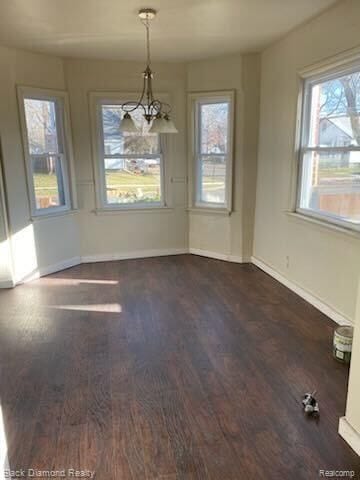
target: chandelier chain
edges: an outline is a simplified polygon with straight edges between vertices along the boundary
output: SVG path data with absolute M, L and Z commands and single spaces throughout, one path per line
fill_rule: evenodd
M 139 100 L 136 102 L 131 101 L 125 102 L 120 106 L 125 113 L 123 121 L 131 121 L 130 114 L 139 108 L 143 110 L 144 114 L 143 115 L 147 123 L 164 121 L 167 125 L 162 125 L 162 132 L 165 132 L 163 128 L 170 128 L 167 133 L 176 133 L 177 131 L 175 127 L 170 120 L 169 115 L 171 111 L 171 107 L 168 103 L 160 101 L 154 97 L 152 84 L 153 78 L 153 73 L 151 69 L 150 29 L 151 20 L 156 16 L 156 10 L 148 8 L 139 11 L 139 16 L 143 25 L 146 29 L 146 51 L 147 63 L 146 68 L 143 72 L 143 88 Z M 159 129 L 159 124 L 154 123 L 152 129 L 156 124 Z M 131 131 L 133 131 L 134 126 L 131 126 Z
M 147 66 L 149 67 L 151 63 L 150 52 L 150 32 L 149 21 L 147 20 L 145 24 L 146 29 L 146 33 L 147 51 Z

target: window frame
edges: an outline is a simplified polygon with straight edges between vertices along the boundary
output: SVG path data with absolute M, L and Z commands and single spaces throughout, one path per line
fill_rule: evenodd
M 350 60 L 345 56 L 343 60 L 340 58 L 330 63 L 320 64 L 318 68 L 307 69 L 299 73 L 300 83 L 300 88 L 298 105 L 297 140 L 297 169 L 295 207 L 293 211 L 304 216 L 318 220 L 330 225 L 334 225 L 360 233 L 360 223 L 348 221 L 338 215 L 328 212 L 301 207 L 302 185 L 304 177 L 304 158 L 308 152 L 345 152 L 360 151 L 360 147 L 353 146 L 345 147 L 309 147 L 308 142 L 310 134 L 311 124 L 311 102 L 312 98 L 311 93 L 313 86 L 323 82 L 338 78 L 344 75 L 354 73 L 360 71 L 360 57 L 357 53 L 356 56 Z
M 54 216 L 72 211 L 76 207 L 75 196 L 75 179 L 73 159 L 73 152 L 70 119 L 69 101 L 67 92 L 63 91 L 23 86 L 17 86 L 17 93 L 23 149 L 25 164 L 28 194 L 31 216 L 31 218 L 37 218 L 47 216 Z M 25 110 L 25 99 L 40 100 L 54 102 L 55 108 L 57 139 L 60 152 L 56 154 L 45 153 L 43 154 L 31 154 L 30 152 Z M 64 194 L 64 205 L 55 206 L 46 208 L 37 208 L 36 197 L 33 174 L 33 164 L 32 160 L 35 158 L 47 158 L 52 156 L 56 157 L 60 160 L 62 175 L 62 179 Z
M 209 210 L 215 213 L 224 212 L 230 214 L 232 210 L 232 196 L 233 174 L 234 150 L 235 105 L 235 90 L 227 90 L 223 91 L 191 92 L 188 95 L 189 125 L 189 138 L 191 139 L 189 153 L 189 208 L 201 211 Z M 203 104 L 213 104 L 223 102 L 228 102 L 229 106 L 228 115 L 227 154 L 206 154 L 201 153 L 200 112 L 199 106 Z M 225 203 L 207 202 L 201 200 L 201 180 L 200 169 L 201 165 L 200 158 L 203 156 L 225 157 L 226 166 L 225 185 Z
M 96 202 L 96 210 L 101 211 L 117 211 L 154 210 L 163 209 L 168 207 L 167 196 L 168 187 L 167 176 L 167 167 L 165 164 L 168 150 L 166 136 L 159 134 L 159 154 L 125 154 L 105 155 L 102 113 L 101 107 L 104 105 L 120 105 L 129 101 L 138 102 L 138 95 L 133 93 L 111 92 L 90 92 L 90 112 L 92 128 L 93 160 L 95 180 Z M 107 203 L 105 169 L 104 158 L 132 158 L 160 158 L 160 177 L 161 201 L 157 202 L 115 203 Z M 161 101 L 169 102 L 169 95 L 162 94 L 157 96 Z

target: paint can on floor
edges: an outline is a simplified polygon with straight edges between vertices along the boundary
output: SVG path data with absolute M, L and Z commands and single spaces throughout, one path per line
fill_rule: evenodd
M 350 363 L 352 347 L 353 335 L 353 327 L 347 326 L 341 326 L 336 328 L 334 333 L 333 346 L 333 354 L 335 359 L 343 363 Z

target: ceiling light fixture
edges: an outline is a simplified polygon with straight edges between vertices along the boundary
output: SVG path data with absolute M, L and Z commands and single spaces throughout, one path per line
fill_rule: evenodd
M 145 119 L 151 126 L 148 133 L 176 133 L 178 132 L 173 122 L 170 117 L 171 107 L 169 104 L 162 102 L 154 97 L 152 87 L 153 73 L 151 69 L 150 44 L 150 24 L 157 14 L 156 10 L 149 8 L 140 9 L 138 15 L 146 30 L 147 65 L 143 75 L 143 89 L 139 100 L 134 104 L 133 100 L 122 104 L 122 109 L 125 113 L 120 125 L 120 131 L 132 133 L 139 131 L 130 114 L 139 108 L 143 109 Z

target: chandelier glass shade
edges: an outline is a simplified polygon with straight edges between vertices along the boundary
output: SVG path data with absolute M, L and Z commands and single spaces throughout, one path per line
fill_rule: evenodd
M 155 98 L 152 90 L 153 73 L 151 69 L 150 46 L 150 22 L 156 15 L 156 11 L 152 9 L 146 8 L 139 11 L 139 16 L 146 29 L 147 64 L 143 74 L 143 88 L 139 100 L 136 102 L 132 101 L 126 102 L 121 105 L 124 115 L 120 123 L 120 129 L 122 132 L 135 133 L 139 131 L 131 115 L 131 113 L 138 109 L 143 109 L 143 116 L 150 126 L 149 133 L 176 133 L 178 132 L 170 116 L 171 109 L 170 105 Z

